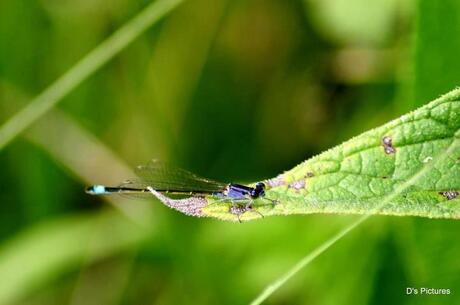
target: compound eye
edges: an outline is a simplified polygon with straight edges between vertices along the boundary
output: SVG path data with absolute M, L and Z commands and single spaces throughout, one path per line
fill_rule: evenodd
M 254 198 L 258 198 L 260 196 L 264 196 L 265 192 L 264 193 L 265 185 L 265 184 L 261 182 L 257 182 L 255 186 L 251 193 L 252 197 Z
M 262 190 L 265 189 L 265 184 L 261 182 L 258 182 L 256 185 L 256 189 Z

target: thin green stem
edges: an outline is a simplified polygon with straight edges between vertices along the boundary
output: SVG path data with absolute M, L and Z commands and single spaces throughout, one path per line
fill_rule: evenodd
M 256 305 L 260 304 L 268 298 L 272 294 L 287 282 L 291 278 L 316 258 L 324 252 L 343 237 L 371 216 L 368 214 L 362 216 L 329 239 L 322 244 L 307 255 L 305 256 L 289 270 L 283 275 L 271 284 L 266 287 L 250 304 L 251 305 Z
M 35 121 L 56 105 L 65 96 L 96 71 L 111 59 L 128 45 L 145 30 L 179 5 L 184 0 L 158 0 L 149 5 L 137 15 L 100 44 L 65 73 L 41 93 L 32 100 L 28 105 L 7 121 L 0 127 L 0 150 Z

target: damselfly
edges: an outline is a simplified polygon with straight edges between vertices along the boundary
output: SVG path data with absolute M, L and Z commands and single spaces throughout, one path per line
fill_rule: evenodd
M 219 201 L 232 203 L 230 212 L 238 216 L 248 211 L 252 211 L 252 204 L 255 199 L 262 198 L 275 204 L 276 200 L 265 197 L 265 184 L 261 182 L 256 183 L 254 187 L 240 184 L 218 182 L 210 179 L 201 177 L 188 171 L 178 168 L 172 167 L 158 160 L 152 160 L 148 164 L 136 167 L 135 172 L 140 179 L 136 180 L 128 180 L 117 186 L 112 186 L 94 185 L 87 188 L 86 192 L 93 195 L 119 194 L 136 196 L 149 194 L 151 189 L 166 195 L 176 195 L 188 197 L 205 196 L 213 196 Z

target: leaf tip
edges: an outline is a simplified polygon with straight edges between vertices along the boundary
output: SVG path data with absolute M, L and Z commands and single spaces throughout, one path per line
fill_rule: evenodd
M 207 205 L 207 200 L 203 197 L 191 197 L 183 199 L 173 199 L 166 196 L 150 187 L 146 188 L 159 200 L 164 204 L 169 207 L 176 210 L 181 212 L 186 215 L 198 217 L 202 217 L 205 216 L 203 212 L 203 208 Z

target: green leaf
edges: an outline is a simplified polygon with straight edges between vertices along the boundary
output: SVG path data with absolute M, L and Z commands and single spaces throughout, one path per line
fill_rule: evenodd
M 326 213 L 355 214 L 376 214 L 406 216 L 413 215 L 434 218 L 460 218 L 460 140 L 460 89 L 457 89 L 419 109 L 377 128 L 364 133 L 342 144 L 304 162 L 290 170 L 266 182 L 267 188 L 266 197 L 280 201 L 275 205 L 264 199 L 258 199 L 254 201 L 252 210 L 239 215 L 240 220 L 258 219 L 262 216 L 297 214 Z M 234 221 L 238 220 L 238 216 L 230 212 L 232 203 L 219 201 L 211 196 L 201 199 L 171 200 L 157 194 L 164 203 L 185 213 L 195 216 L 205 216 Z

